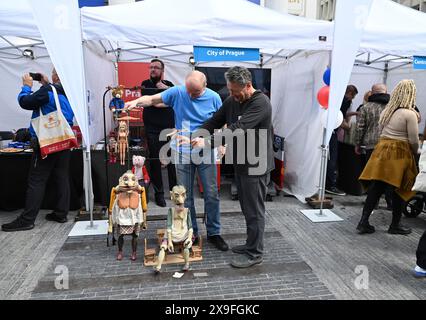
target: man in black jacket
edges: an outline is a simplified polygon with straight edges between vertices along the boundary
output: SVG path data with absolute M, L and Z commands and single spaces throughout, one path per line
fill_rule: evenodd
M 268 97 L 252 86 L 252 77 L 250 71 L 243 67 L 236 66 L 229 69 L 225 74 L 230 95 L 223 103 L 222 107 L 207 121 L 201 126 L 201 130 L 195 133 L 192 142 L 193 147 L 203 147 L 207 146 L 216 147 L 223 144 L 224 138 L 233 154 L 227 158 L 232 159 L 234 166 L 240 205 L 246 221 L 247 231 L 247 238 L 245 244 L 232 248 L 233 253 L 240 254 L 232 260 L 231 265 L 238 268 L 246 268 L 262 262 L 264 247 L 263 243 L 265 222 L 265 201 L 270 174 L 274 167 L 272 140 L 272 126 L 271 122 L 272 108 Z M 228 128 L 219 133 L 209 136 L 216 129 L 222 128 L 226 123 Z
M 160 132 L 164 129 L 175 128 L 174 113 L 173 108 L 167 108 L 145 107 L 143 113 L 143 115 L 145 130 L 149 152 L 149 158 L 151 158 L 149 164 L 150 171 L 149 172 L 155 193 L 155 200 L 156 204 L 162 207 L 166 207 L 161 169 L 161 164 L 159 160 L 159 152 L 162 146 L 168 142 L 159 140 Z M 143 88 L 149 88 L 166 89 L 174 86 L 172 82 L 162 79 L 164 75 L 164 63 L 158 59 L 152 59 L 150 65 L 150 79 L 144 80 L 141 85 L 143 92 Z M 177 183 L 176 180 L 176 170 L 173 163 L 169 163 L 167 166 L 169 186 L 170 191 Z

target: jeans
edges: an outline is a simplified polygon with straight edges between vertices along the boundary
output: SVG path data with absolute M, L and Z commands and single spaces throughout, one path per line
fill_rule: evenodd
M 186 194 L 185 207 L 190 209 L 194 235 L 198 235 L 198 229 L 196 217 L 196 212 L 194 202 L 194 184 L 195 172 L 197 171 L 202 183 L 203 189 L 204 205 L 204 209 L 206 216 L 206 224 L 207 236 L 220 235 L 220 218 L 219 195 L 217 185 L 217 177 L 216 164 L 213 151 L 211 154 L 206 157 L 210 160 L 199 164 L 194 162 L 185 155 L 179 154 L 179 161 L 176 165 L 177 175 L 177 181 L 179 185 L 183 185 L 186 189 Z

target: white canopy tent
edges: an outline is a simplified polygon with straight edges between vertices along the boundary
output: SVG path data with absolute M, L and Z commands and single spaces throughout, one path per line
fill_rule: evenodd
M 37 46 L 41 46 L 43 42 L 60 78 L 69 100 L 82 133 L 85 148 L 84 157 L 84 164 L 86 207 L 92 214 L 93 208 L 93 199 L 90 158 L 90 139 L 84 74 L 82 40 L 81 36 L 80 13 L 76 1 L 61 0 L 53 2 L 46 0 L 36 2 L 32 1 L 16 0 L 18 1 L 3 3 L 0 7 L 0 33 L 3 41 L 14 47 L 7 36 L 18 37 L 24 37 L 28 40 L 35 41 Z M 18 43 L 14 48 L 20 51 Z
M 373 0 L 345 1 L 339 0 L 336 5 L 335 24 L 335 31 L 333 41 L 333 49 L 332 64 L 331 79 L 329 122 L 332 122 L 339 109 L 344 93 L 345 87 L 349 80 L 351 71 L 358 54 L 367 53 L 374 53 L 380 55 L 372 61 L 382 60 L 385 65 L 384 69 L 384 81 L 388 76 L 389 72 L 409 63 L 404 60 L 415 55 L 426 56 L 426 14 L 401 5 L 389 0 Z M 385 64 L 395 60 L 397 65 L 391 68 Z M 331 131 L 328 127 L 327 138 L 331 137 Z M 352 36 L 348 42 L 348 35 Z M 371 64 L 371 59 L 367 59 Z M 397 57 L 388 57 L 392 55 Z
M 110 75 L 106 84 L 115 84 L 115 73 L 110 64 L 103 62 L 101 69 L 96 65 L 104 61 L 146 61 L 158 56 L 166 62 L 166 75 L 177 84 L 182 83 L 185 73 L 193 67 L 188 61 L 194 45 L 260 48 L 264 58 L 258 66 L 272 68 L 272 78 L 271 101 L 273 105 L 275 132 L 286 138 L 286 180 L 291 192 L 301 199 L 317 191 L 320 151 L 318 147 L 322 142 L 321 110 L 316 100 L 316 94 L 322 85 L 322 74 L 329 63 L 332 45 L 333 23 L 313 20 L 278 13 L 243 0 L 208 0 L 201 2 L 194 0 L 182 0 L 178 2 L 171 0 L 146 0 L 138 3 L 106 7 L 84 8 L 80 12 L 86 64 L 86 83 L 92 74 L 101 72 L 105 67 Z M 102 114 L 101 103 L 92 104 L 90 110 L 86 109 L 84 89 L 83 70 L 74 66 L 69 59 L 80 59 L 80 53 L 76 54 L 73 47 L 66 56 L 68 66 L 59 67 L 58 71 L 68 95 L 75 103 L 77 121 L 88 124 L 84 133 L 94 144 L 102 134 L 102 126 L 90 123 L 96 115 Z M 421 34 L 420 27 L 415 31 L 402 27 L 398 30 L 404 30 L 404 36 L 398 39 L 398 46 L 385 39 L 395 39 L 392 27 L 384 26 L 377 22 L 385 20 L 376 19 L 374 23 L 367 19 L 366 30 L 360 36 L 361 46 L 354 46 L 353 57 L 360 52 L 406 54 L 422 53 L 422 43 L 414 48 L 410 44 Z M 40 41 L 41 37 L 32 14 L 31 8 L 25 0 L 18 0 L 8 4 L 2 4 L 0 11 L 0 36 L 23 36 L 32 41 Z M 330 98 L 331 104 L 330 110 L 338 110 L 350 73 L 342 74 L 342 68 L 332 68 L 332 83 L 339 83 L 339 88 L 332 89 Z M 395 4 L 387 0 L 374 0 L 371 11 L 384 11 L 388 9 L 376 9 L 376 2 L 384 2 L 392 8 Z M 101 96 L 104 85 L 98 85 L 89 95 L 94 98 Z M 339 65 L 338 59 L 343 59 L 342 66 L 347 64 L 349 56 L 339 55 L 333 59 L 333 65 Z M 333 129 L 336 116 L 329 112 L 329 131 Z M 68 6 L 72 1 L 55 1 L 55 7 Z M 388 21 L 389 26 L 397 20 L 403 20 L 399 11 L 397 19 Z M 50 42 L 48 46 L 50 55 L 55 51 L 51 46 L 58 45 Z M 399 46 L 412 48 L 406 52 L 398 51 Z M 77 89 L 67 82 L 80 82 Z M 0 68 L 4 65 L 0 47 Z M 229 66 L 229 63 L 216 63 L 211 65 Z M 92 63 L 87 63 L 88 55 L 93 58 Z M 352 71 L 353 59 L 347 67 Z M 340 42 L 335 42 L 336 48 L 341 48 Z M 352 2 L 338 0 L 339 4 Z M 369 10 L 360 13 L 368 16 Z M 342 10 L 338 8 L 337 17 Z M 85 53 L 90 49 L 90 55 Z
M 262 54 L 262 61 L 256 64 L 240 63 L 249 67 L 272 68 L 272 78 L 271 99 L 274 110 L 274 125 L 275 133 L 286 138 L 287 158 L 286 177 L 292 193 L 302 198 L 317 191 L 317 181 L 313 182 L 312 177 L 319 177 L 319 164 L 310 160 L 319 157 L 321 122 L 317 120 L 323 111 L 316 102 L 316 93 L 322 85 L 322 75 L 329 61 L 329 55 L 332 26 L 330 22 L 307 19 L 284 14 L 256 5 L 244 0 L 210 0 L 201 2 L 194 0 L 180 0 L 178 6 L 174 0 L 147 0 L 137 3 L 110 7 L 82 8 L 83 37 L 86 41 L 100 41 L 108 55 L 118 61 L 147 61 L 158 56 L 166 62 L 166 74 L 177 83 L 183 83 L 184 76 L 193 67 L 189 62 L 194 45 L 259 48 Z M 195 64 L 201 66 L 229 66 L 237 64 L 228 62 L 202 63 Z M 161 19 L 157 16 L 161 11 Z

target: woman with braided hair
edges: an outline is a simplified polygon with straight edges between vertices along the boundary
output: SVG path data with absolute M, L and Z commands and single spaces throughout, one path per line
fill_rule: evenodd
M 411 229 L 400 224 L 404 202 L 409 200 L 416 193 L 411 190 L 417 174 L 417 169 L 414 156 L 417 152 L 419 147 L 418 128 L 418 115 L 414 108 L 416 97 L 416 88 L 413 80 L 402 80 L 397 85 L 391 95 L 390 101 L 380 115 L 379 124 L 382 128 L 380 138 L 359 179 L 363 185 L 369 187 L 366 201 L 364 205 L 361 219 L 357 227 L 359 234 L 374 233 L 375 228 L 369 224 L 368 220 L 378 200 L 388 185 L 393 189 L 392 198 L 393 206 L 392 221 L 387 233 L 394 234 L 411 234 Z

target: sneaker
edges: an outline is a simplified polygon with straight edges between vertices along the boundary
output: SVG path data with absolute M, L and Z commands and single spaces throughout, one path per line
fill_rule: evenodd
M 255 257 L 250 257 L 246 255 L 240 255 L 236 257 L 231 261 L 231 266 L 235 267 L 236 268 L 247 268 L 257 264 L 259 264 L 263 262 L 263 258 L 261 257 L 253 258 Z
M 222 251 L 227 251 L 229 248 L 225 241 L 223 239 L 220 235 L 214 235 L 212 236 L 207 236 L 207 240 L 211 243 L 218 249 Z
M 346 193 L 342 191 L 335 187 L 331 187 L 333 188 L 326 188 L 325 192 L 331 194 L 341 196 L 345 196 L 346 194 Z
M 34 228 L 34 224 L 25 222 L 18 218 L 13 221 L 9 223 L 5 224 L 2 225 L 2 229 L 4 232 L 8 232 L 21 231 L 30 230 Z
M 68 221 L 66 217 L 59 217 L 56 213 L 52 212 L 52 213 L 46 215 L 45 218 L 46 220 L 50 221 L 54 221 L 60 223 L 64 223 Z
M 414 269 L 414 276 L 417 277 L 426 277 L 426 269 L 424 269 L 416 265 L 416 267 Z
M 242 254 L 246 253 L 246 249 L 247 249 L 246 245 L 240 245 L 232 247 L 231 251 L 237 254 Z

